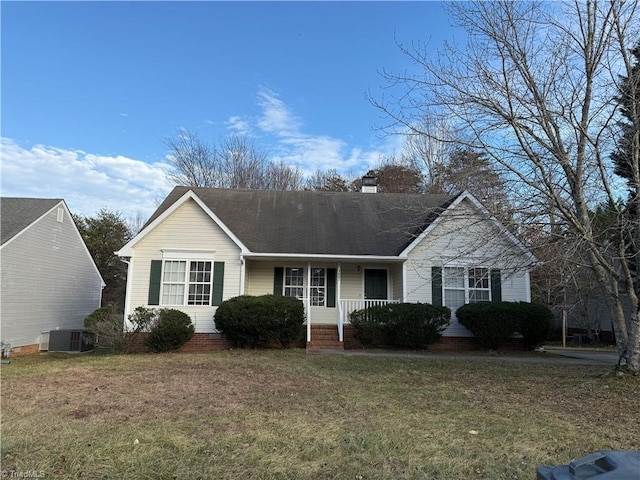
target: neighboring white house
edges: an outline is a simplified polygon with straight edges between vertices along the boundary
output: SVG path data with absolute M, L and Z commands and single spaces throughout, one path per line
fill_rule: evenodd
M 139 306 L 177 307 L 187 313 L 195 324 L 197 334 L 213 336 L 217 332 L 214 321 L 215 308 L 224 300 L 240 295 L 272 294 L 298 297 L 305 303 L 308 347 L 343 347 L 350 312 L 368 305 L 392 302 L 419 302 L 446 305 L 454 312 L 461 304 L 478 301 L 530 301 L 529 269 L 537 260 L 471 195 L 465 192 L 455 196 L 376 193 L 359 193 L 222 189 L 176 187 L 162 203 L 139 234 L 116 253 L 129 263 L 125 316 Z M 443 335 L 449 339 L 473 337 L 454 319 Z M 326 341 L 326 330 L 334 332 L 335 340 Z
M 2 197 L 0 201 L 0 341 L 11 345 L 13 353 L 27 353 L 37 351 L 41 333 L 53 330 L 72 329 L 82 329 L 85 316 L 100 307 L 102 290 L 104 282 L 76 226 L 64 201 L 59 199 L 16 198 Z

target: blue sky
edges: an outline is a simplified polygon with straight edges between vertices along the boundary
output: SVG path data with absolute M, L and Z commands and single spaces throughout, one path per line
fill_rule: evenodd
M 63 197 L 73 212 L 91 215 L 101 208 L 122 212 L 123 216 L 149 215 L 172 186 L 166 179 L 166 149 L 163 142 L 183 128 L 197 133 L 202 139 L 213 143 L 234 132 L 244 133 L 272 157 L 309 172 L 334 168 L 344 173 L 365 171 L 386 155 L 399 152 L 400 139 L 383 136 L 374 126 L 380 123 L 380 113 L 366 100 L 366 91 L 381 97 L 385 83 L 378 72 L 384 68 L 398 73 L 414 67 L 399 50 L 395 42 L 429 41 L 434 49 L 455 35 L 440 2 L 6 2 L 1 2 L 2 46 L 2 144 L 1 187 L 3 196 Z

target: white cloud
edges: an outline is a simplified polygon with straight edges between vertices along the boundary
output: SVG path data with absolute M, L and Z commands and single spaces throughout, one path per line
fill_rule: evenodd
M 345 140 L 322 135 L 313 135 L 302 132 L 301 123 L 291 110 L 272 90 L 263 89 L 258 92 L 258 104 L 261 109 L 261 115 L 258 121 L 258 127 L 267 133 L 275 135 L 276 149 L 272 153 L 274 160 L 298 167 L 307 175 L 319 170 L 335 169 L 344 175 L 363 173 L 377 165 L 381 158 L 394 153 L 397 148 L 397 138 L 365 151 L 360 147 L 350 147 Z
M 258 104 L 262 109 L 262 113 L 261 117 L 258 121 L 258 125 L 263 131 L 281 136 L 286 136 L 295 135 L 298 133 L 300 126 L 299 120 L 293 115 L 285 104 L 273 91 L 266 89 L 261 89 L 258 94 Z
M 125 218 L 134 217 L 139 214 L 146 218 L 154 211 L 158 203 L 169 191 L 172 186 L 166 175 L 168 165 L 164 163 L 147 163 L 121 156 L 103 156 L 79 151 L 40 145 L 25 149 L 11 139 L 3 137 L 1 143 L 2 164 L 0 168 L 2 196 L 10 196 L 47 198 L 63 198 L 73 213 L 91 216 L 103 208 L 121 213 Z
M 249 121 L 239 116 L 231 116 L 227 121 L 228 128 L 235 133 L 242 135 L 248 135 L 251 131 L 251 129 Z

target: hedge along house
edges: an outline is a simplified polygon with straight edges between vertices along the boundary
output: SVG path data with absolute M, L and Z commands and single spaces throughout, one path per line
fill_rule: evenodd
M 353 331 L 349 324 L 349 313 L 378 303 L 419 302 L 449 306 L 453 312 L 461 304 L 477 301 L 530 301 L 529 269 L 536 259 L 471 195 L 465 192 L 455 196 L 376 193 L 375 185 L 365 185 L 362 193 L 221 189 L 176 187 L 161 204 L 138 235 L 116 253 L 128 263 L 126 314 L 141 306 L 177 308 L 187 313 L 195 324 L 196 337 L 203 348 L 215 348 L 215 338 L 219 336 L 214 321 L 215 308 L 224 300 L 235 296 L 272 294 L 297 297 L 304 302 L 306 315 L 306 340 L 308 348 L 348 348 L 353 345 Z M 454 319 L 445 331 L 441 347 L 459 347 L 468 343 L 473 335 Z
M 40 344 L 51 330 L 83 330 L 84 318 L 100 306 L 104 282 L 79 232 L 63 199 L 17 198 L 2 197 L 0 201 L 0 279 L 0 338 L 4 344 L 10 344 L 13 355 L 38 352 Z

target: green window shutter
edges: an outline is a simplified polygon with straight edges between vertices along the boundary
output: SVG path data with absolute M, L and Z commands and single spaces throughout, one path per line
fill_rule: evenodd
M 326 306 L 332 308 L 336 307 L 336 278 L 337 270 L 334 268 L 327 268 L 327 293 Z
M 159 305 L 161 284 L 162 270 L 162 260 L 152 260 L 150 270 L 149 290 L 148 297 L 148 305 Z
M 219 306 L 222 302 L 223 297 L 224 277 L 224 262 L 214 262 L 213 282 L 212 303 L 213 306 Z
M 274 267 L 274 285 L 273 294 L 276 296 L 282 296 L 283 294 L 284 271 L 284 267 Z
M 437 267 L 433 266 L 431 270 L 432 290 L 432 305 L 437 306 L 443 306 L 442 289 L 442 267 Z
M 491 287 L 491 302 L 502 302 L 501 281 L 501 273 L 499 269 L 493 269 L 490 271 Z

